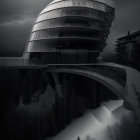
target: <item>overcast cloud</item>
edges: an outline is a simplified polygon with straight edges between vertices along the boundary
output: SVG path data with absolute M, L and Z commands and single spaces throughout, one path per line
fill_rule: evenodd
M 22 55 L 24 48 L 28 40 L 32 26 L 38 14 L 51 0 L 1 0 L 0 7 L 0 56 L 18 56 Z
M 32 26 L 38 14 L 51 0 L 1 0 L 0 7 L 0 56 L 4 56 L 9 55 L 14 56 L 18 55 L 22 55 L 25 46 L 28 40 Z M 105 50 L 105 52 L 112 52 L 113 51 L 116 39 L 121 36 L 127 34 L 128 30 L 133 32 L 139 29 L 140 29 L 140 15 L 139 17 L 140 11 L 140 0 L 115 0 L 117 1 L 116 10 L 116 17 L 114 22 L 114 26 L 111 28 L 111 32 L 108 41 L 108 46 Z

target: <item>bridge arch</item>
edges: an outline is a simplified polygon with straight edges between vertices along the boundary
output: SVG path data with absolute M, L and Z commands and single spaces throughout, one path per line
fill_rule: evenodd
M 126 94 L 127 96 L 127 88 L 122 86 L 122 85 L 115 81 L 116 80 L 109 79 L 109 78 L 102 75 L 98 73 L 93 71 L 94 72 L 84 71 L 86 70 L 74 69 L 64 69 L 60 68 L 62 69 L 50 69 L 50 72 L 54 73 L 58 73 L 73 74 L 78 76 L 82 76 L 93 80 L 99 83 L 107 88 L 116 96 L 118 96 L 118 98 L 123 100 L 124 101 L 123 103 L 124 107 L 125 107 L 130 110 L 133 111 L 131 105 L 132 104 L 129 104 L 125 99 Z M 49 70 L 46 71 L 49 72 Z
M 115 81 L 104 76 L 98 73 L 94 72 L 90 72 L 88 73 L 87 71 L 81 70 L 63 69 L 53 69 L 55 70 L 51 70 L 51 72 L 56 73 L 65 73 L 78 75 L 86 77 L 94 80 L 102 84 L 109 89 L 118 96 L 122 99 L 123 99 L 122 93 L 123 94 L 127 92 L 125 88 L 126 87 L 123 87 Z
M 76 65 L 67 65 L 63 64 L 59 65 L 48 65 L 46 72 L 59 73 L 69 73 L 84 76 L 97 81 L 101 83 L 110 89 L 113 93 L 117 95 L 124 101 L 123 104 L 124 107 L 134 112 L 135 115 L 138 120 L 139 123 L 140 121 L 140 103 L 139 99 L 140 95 L 140 89 L 139 85 L 140 81 L 140 75 L 139 71 L 129 67 L 111 63 L 101 63 L 97 64 L 93 64 L 87 65 L 82 64 Z M 100 70 L 94 71 L 92 68 L 97 66 L 101 67 L 102 70 L 104 66 L 110 69 L 113 69 L 114 76 L 120 77 L 122 78 L 121 80 L 110 78 L 110 76 L 108 74 L 107 76 L 100 74 Z M 87 68 L 91 68 L 91 69 L 90 70 Z M 117 73 L 120 73 L 118 76 Z M 111 71 L 110 73 L 112 73 Z M 86 69 L 83 69 L 84 68 Z

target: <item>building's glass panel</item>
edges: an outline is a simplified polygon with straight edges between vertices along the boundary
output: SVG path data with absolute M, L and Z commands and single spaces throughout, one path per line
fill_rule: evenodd
M 43 21 L 36 24 L 34 26 L 32 31 L 34 32 L 35 31 L 49 28 L 62 27 L 71 27 L 75 26 L 74 27 L 78 26 L 85 27 L 96 28 L 94 29 L 104 30 L 104 22 L 102 21 L 97 20 L 93 19 L 85 18 L 78 17 L 80 18 L 74 17 L 67 17 L 65 18 L 60 18 L 48 20 Z
M 109 5 L 107 6 L 115 7 L 115 1 L 113 0 L 93 0 L 95 1 L 103 3 Z M 56 3 L 64 0 L 55 0 L 48 5 L 50 5 L 54 3 Z M 81 1 L 82 1 L 83 0 L 81 0 Z
M 73 63 L 77 62 L 79 63 L 88 62 L 92 62 L 96 61 L 96 58 L 106 45 L 106 40 L 108 36 L 110 27 L 112 22 L 114 18 L 115 11 L 114 6 L 114 0 L 55 0 L 46 7 L 39 15 L 32 30 L 31 38 L 30 39 L 26 52 L 28 52 L 30 57 L 28 58 L 32 59 L 36 58 L 42 62 L 48 63 L 52 64 L 58 62 L 58 64 L 65 62 L 64 63 Z M 68 61 L 64 58 L 68 55 Z M 82 54 L 78 55 L 77 56 L 77 52 Z M 97 54 L 94 52 L 98 52 Z M 73 59 L 69 59 L 70 57 Z
M 37 41 L 29 42 L 28 49 L 29 52 L 45 52 L 49 51 L 64 50 L 97 50 L 100 48 L 98 47 L 100 44 L 104 44 L 102 43 L 98 40 L 86 39 L 87 38 L 82 39 L 74 38 L 66 38 L 64 42 L 64 39 L 61 39 L 57 40 L 59 39 L 49 40 L 41 40 Z
M 80 37 L 83 38 L 99 39 L 103 39 L 103 32 L 101 31 L 96 30 L 88 28 L 68 28 L 64 27 L 66 28 L 59 28 L 53 29 L 43 30 L 32 33 L 30 41 L 35 40 L 45 39 L 58 38 L 64 37 L 65 38 L 75 37 L 76 38 Z
M 33 28 L 31 37 L 29 43 L 27 52 L 41 52 L 41 54 L 44 52 L 49 52 L 50 56 L 52 51 L 53 52 L 62 52 L 69 51 L 67 52 L 76 51 L 92 51 L 90 52 L 97 51 L 102 51 L 106 43 L 105 43 L 108 36 L 110 27 L 114 17 L 114 10 L 113 6 L 109 7 L 115 3 L 111 0 L 62 0 L 57 0 L 52 4 L 51 4 L 43 10 L 37 19 L 37 20 Z M 46 56 L 44 57 L 40 55 L 43 60 Z M 93 56 L 94 60 L 97 56 Z
M 63 9 L 58 9 L 51 11 L 48 12 L 41 15 L 40 14 L 36 22 L 40 22 L 40 21 L 49 19 L 61 17 L 68 16 L 79 16 L 92 18 L 102 20 L 106 19 L 105 18 L 105 13 L 97 10 L 92 9 L 94 10 L 84 8 L 80 9 L 82 8 L 61 8 Z
M 108 12 L 106 10 L 108 6 L 103 3 L 101 3 L 94 1 L 85 1 L 87 2 L 83 1 L 76 0 L 72 1 L 62 1 L 58 3 L 55 3 L 46 7 L 40 14 L 42 14 L 49 11 L 60 8 L 67 7 L 76 7 L 74 6 L 79 7 L 85 7 L 94 9 L 99 10 L 104 12 Z M 108 8 L 113 9 L 111 7 Z

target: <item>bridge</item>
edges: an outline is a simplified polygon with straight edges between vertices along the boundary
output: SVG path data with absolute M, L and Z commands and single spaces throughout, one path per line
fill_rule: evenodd
M 55 87 L 57 85 L 61 85 L 58 79 L 58 74 L 62 73 L 71 74 L 82 76 L 96 81 L 103 85 L 109 89 L 116 95 L 121 99 L 124 100 L 124 107 L 133 111 L 135 114 L 139 122 L 140 122 L 140 85 L 139 87 L 140 79 L 140 73 L 136 70 L 132 68 L 125 66 L 120 65 L 111 63 L 107 63 L 87 64 L 54 64 L 42 65 L 44 64 L 37 65 L 33 63 L 32 64 L 27 61 L 28 60 L 18 59 L 12 59 L 14 60 L 8 59 L 1 59 L 0 64 L 0 69 L 8 69 L 29 70 L 37 69 L 41 70 L 44 75 L 48 73 L 51 73 L 55 83 Z M 62 90 L 56 89 L 60 92 Z
M 129 67 L 116 64 L 108 63 L 103 63 L 99 64 L 81 65 L 74 65 L 76 66 L 68 65 L 50 65 L 49 64 L 48 69 L 44 70 L 47 72 L 62 73 L 70 73 L 78 75 L 81 75 L 95 80 L 101 83 L 110 89 L 115 94 L 124 100 L 124 107 L 131 110 L 132 111 L 136 114 L 138 121 L 140 121 L 140 85 L 139 87 L 140 79 L 140 73 L 136 70 L 132 68 Z

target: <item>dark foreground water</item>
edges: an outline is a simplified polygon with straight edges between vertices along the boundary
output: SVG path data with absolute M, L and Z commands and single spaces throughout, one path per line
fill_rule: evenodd
M 121 105 L 123 105 L 123 101 L 121 100 L 116 100 L 118 101 L 113 101 L 103 102 L 100 108 L 98 108 L 94 110 L 88 110 L 83 116 L 79 118 L 74 120 L 69 126 L 54 137 L 48 138 L 45 140 L 77 140 L 78 136 L 79 136 L 81 140 L 139 140 L 140 138 L 138 127 L 138 126 L 135 120 L 134 114 L 130 111 L 126 109 Z

